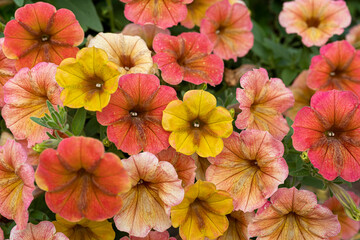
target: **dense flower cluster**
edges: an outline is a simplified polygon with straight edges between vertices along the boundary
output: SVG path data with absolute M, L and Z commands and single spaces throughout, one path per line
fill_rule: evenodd
M 93 8 L 93 1 L 88 1 L 89 9 L 83 1 L 50 1 L 72 9 L 58 9 L 49 3 L 39 1 L 19 7 L 3 28 L 3 36 L 0 40 L 0 106 L 1 110 L 0 165 L 0 239 L 21 240 L 247 240 L 254 238 L 261 240 L 316 240 L 355 239 L 360 229 L 360 197 L 356 187 L 360 179 L 360 61 L 360 26 L 353 27 L 345 38 L 342 34 L 352 21 L 348 5 L 344 0 L 291 0 L 280 4 L 272 0 L 269 7 L 276 15 L 276 34 L 298 33 L 287 39 L 270 34 L 259 26 L 264 23 L 253 20 L 258 13 L 254 12 L 249 1 L 230 0 L 119 0 L 116 5 L 111 1 L 96 1 L 97 12 Z M 110 24 L 104 28 L 88 15 L 93 10 Z M 295 62 L 292 68 L 280 70 L 287 62 Z M 337 41 L 328 42 L 334 34 L 339 35 Z M 354 185 L 354 191 L 339 186 Z M 23 5 L 21 0 L 11 4 Z

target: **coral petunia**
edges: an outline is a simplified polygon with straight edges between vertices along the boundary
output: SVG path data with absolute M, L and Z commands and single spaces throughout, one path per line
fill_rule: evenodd
M 223 147 L 223 142 L 222 138 L 226 138 L 230 136 L 233 130 L 232 125 L 232 118 L 228 110 L 222 107 L 216 107 L 216 98 L 211 94 L 202 90 L 192 90 L 185 93 L 183 100 L 184 101 L 176 100 L 169 103 L 163 113 L 162 124 L 165 130 L 170 131 L 169 144 L 179 152 L 188 155 L 190 155 L 196 152 L 200 157 L 214 157 L 222 151 Z
M 19 230 L 25 229 L 28 219 L 28 208 L 33 199 L 32 193 L 35 188 L 34 183 L 34 171 L 31 165 L 27 164 L 27 154 L 20 144 L 12 140 L 8 140 L 5 145 L 0 148 L 0 204 L 0 214 L 9 219 L 14 219 L 17 225 Z
M 206 11 L 205 17 L 201 23 L 200 32 L 208 37 L 214 47 L 214 53 L 223 59 L 227 60 L 232 59 L 236 62 L 237 58 L 245 56 L 252 47 L 254 42 L 254 37 L 251 31 L 253 25 L 250 18 L 250 12 L 244 4 L 238 3 L 230 4 L 228 0 L 224 0 L 213 5 Z
M 212 45 L 205 35 L 193 32 L 183 33 L 178 36 L 173 36 L 162 34 L 161 33 L 156 36 L 153 43 L 153 48 L 156 54 L 153 58 L 155 63 L 157 63 L 162 75 L 163 80 L 169 84 L 176 85 L 180 83 L 184 80 L 196 84 L 206 83 L 214 86 L 220 84 L 222 80 L 224 68 L 224 63 L 218 56 L 211 54 L 212 50 Z
M 337 41 L 321 47 L 320 51 L 320 55 L 313 57 L 311 62 L 310 69 L 307 80 L 307 83 L 309 87 L 315 90 L 327 91 L 333 89 L 353 91 L 360 98 L 360 51 L 357 51 L 351 44 L 346 41 Z
M 299 151 L 304 151 L 308 150 L 308 155 L 309 159 L 314 166 L 319 169 L 319 173 L 327 180 L 334 180 L 337 176 L 341 176 L 344 180 L 352 182 L 357 181 L 360 177 L 360 173 L 358 170 L 360 166 L 360 121 L 360 112 L 358 99 L 352 92 L 346 91 L 333 90 L 325 92 L 318 92 L 312 97 L 310 107 L 305 107 L 300 110 L 296 117 L 293 125 L 294 133 L 292 137 L 294 148 Z
M 68 58 L 61 62 L 56 72 L 56 81 L 64 89 L 61 93 L 61 98 L 65 106 L 73 108 L 79 108 L 83 107 L 87 110 L 92 111 L 100 111 L 110 102 L 110 95 L 114 93 L 118 87 L 118 81 L 120 74 L 124 74 L 124 72 L 119 72 L 116 64 L 108 60 L 108 56 L 104 50 L 93 47 L 91 48 L 83 48 L 77 53 L 76 58 Z
M 146 43 L 148 48 L 148 49 L 152 49 L 153 41 L 153 40 L 158 33 L 162 33 L 165 34 L 170 35 L 170 30 L 160 28 L 155 25 L 151 24 L 142 25 L 130 23 L 125 26 L 121 33 L 124 35 L 137 36 L 141 37 Z
M 3 88 L 4 84 L 16 74 L 15 61 L 16 60 L 10 59 L 8 59 L 4 54 L 2 49 L 2 45 L 4 41 L 4 38 L 0 38 L 0 107 L 3 107 L 5 103 L 4 101 L 4 97 Z
M 338 234 L 340 230 L 340 225 L 335 215 L 327 208 L 317 203 L 317 199 L 315 194 L 306 190 L 298 190 L 294 187 L 290 189 L 284 188 L 279 189 L 271 198 L 271 204 L 265 205 L 263 209 L 258 210 L 253 221 L 249 226 L 249 235 L 252 237 L 257 236 L 257 240 L 274 240 L 272 239 L 285 240 L 293 239 L 300 240 L 320 240 L 327 239 Z
M 329 0 L 293 0 L 295 1 L 284 2 L 283 9 L 280 13 L 279 18 L 280 25 L 286 28 L 286 33 L 296 33 L 302 37 L 303 44 L 308 47 L 314 46 L 322 46 L 335 34 L 341 35 L 345 28 L 349 26 L 351 22 L 351 16 L 345 1 Z
M 169 0 L 147 0 L 149 1 L 141 0 L 119 0 L 122 2 L 126 3 L 124 13 L 126 18 L 134 23 L 142 25 L 151 23 L 156 25 L 164 29 L 176 25 L 181 21 L 185 19 L 187 14 L 186 4 L 190 3 L 194 0 L 175 0 L 177 1 Z
M 49 138 L 45 132 L 53 133 L 53 130 L 39 125 L 31 120 L 30 117 L 43 117 L 45 113 L 50 114 L 46 103 L 47 99 L 55 108 L 58 105 L 62 105 L 60 98 L 61 89 L 56 82 L 55 77 L 57 66 L 52 63 L 40 63 L 31 69 L 25 68 L 21 69 L 15 76 L 4 85 L 4 97 L 5 105 L 2 110 L 1 114 L 5 121 L 6 125 L 10 130 L 14 136 L 16 140 L 28 140 L 28 148 Z
M 336 215 L 337 215 L 341 226 L 341 230 L 339 234 L 335 237 L 331 237 L 330 240 L 338 240 L 343 239 L 348 240 L 350 239 L 358 233 L 360 229 L 360 222 L 349 218 L 345 211 L 345 210 L 341 203 L 337 200 L 335 196 L 334 196 L 329 199 L 322 204 L 327 207 Z M 351 197 L 354 201 L 357 206 L 359 206 L 360 204 L 360 197 L 356 195 L 356 194 L 352 192 L 348 192 Z
M 155 154 L 169 146 L 168 138 L 170 134 L 162 128 L 161 123 L 163 112 L 168 103 L 176 99 L 176 92 L 173 88 L 166 86 L 160 86 L 160 81 L 156 76 L 147 74 L 129 74 L 120 78 L 119 83 L 119 87 L 116 92 L 112 95 L 109 105 L 103 109 L 103 111 L 97 113 L 97 120 L 102 125 L 108 126 L 107 131 L 107 135 L 110 141 L 114 142 L 117 148 L 130 154 L 138 154 L 141 150 L 151 152 Z
M 132 236 L 128 237 L 123 237 L 119 240 L 176 240 L 176 238 L 174 237 L 169 237 L 169 232 L 166 231 L 164 232 L 150 231 L 148 235 L 147 236 L 142 238 L 143 237 L 136 237 Z
M 64 59 L 70 57 L 74 57 L 78 50 L 77 46 L 82 43 L 84 37 L 84 33 L 74 14 L 69 9 L 59 9 L 57 12 L 55 7 L 50 4 L 42 2 L 38 2 L 33 4 L 28 4 L 18 9 L 15 13 L 15 19 L 10 21 L 6 24 L 4 32 L 5 40 L 3 46 L 3 50 L 6 56 L 11 59 L 16 59 L 16 68 L 19 70 L 24 67 L 33 68 L 38 62 L 51 62 L 58 64 Z
M 114 153 L 104 153 L 104 147 L 100 141 L 95 139 L 84 137 L 71 137 L 62 140 L 58 146 L 57 150 L 51 149 L 47 149 L 41 153 L 38 167 L 35 176 L 36 182 L 39 188 L 46 191 L 45 198 L 47 204 L 50 210 L 69 221 L 78 221 L 84 218 L 95 221 L 102 221 L 115 215 L 122 208 L 122 201 L 119 194 L 128 190 L 130 186 L 128 176 L 122 165 L 121 160 Z
M 215 185 L 209 182 L 204 182 L 200 180 L 194 184 L 187 187 L 184 199 L 180 204 L 171 209 L 171 220 L 174 227 L 180 227 L 179 231 L 180 235 L 183 240 L 202 240 L 206 237 L 214 239 L 222 235 L 227 230 L 229 223 L 226 214 L 230 214 L 233 209 L 232 199 L 226 191 L 216 190 Z
M 56 232 L 56 230 L 54 226 L 51 222 L 47 221 L 43 221 L 36 225 L 31 224 L 33 223 L 28 223 L 26 229 L 22 230 L 19 229 L 17 224 L 13 229 L 12 228 L 10 235 L 10 239 L 8 240 L 20 240 L 18 239 L 27 240 L 70 240 L 62 233 Z
M 182 21 L 181 22 L 182 25 L 188 28 L 194 28 L 195 25 L 200 26 L 202 18 L 203 20 L 205 16 L 205 14 L 208 8 L 220 0 L 193 0 L 190 4 L 186 5 L 187 9 L 188 10 L 186 19 Z
M 88 46 L 102 49 L 106 52 L 109 57 L 109 60 L 117 65 L 119 71 L 123 74 L 138 73 L 142 73 L 151 74 L 154 72 L 153 65 L 153 60 L 151 56 L 151 52 L 148 48 L 145 41 L 138 36 L 130 36 L 121 34 L 113 33 L 98 33 L 95 37 L 91 39 Z
M 235 124 L 239 129 L 256 129 L 270 132 L 275 138 L 281 140 L 289 132 L 289 127 L 285 119 L 281 114 L 294 105 L 294 98 L 292 92 L 287 88 L 285 86 L 281 79 L 277 78 L 273 78 L 269 79 L 267 71 L 262 68 L 250 71 L 243 75 L 240 81 L 241 86 L 243 89 L 238 88 L 236 98 L 240 104 L 240 108 L 242 111 L 237 117 Z
M 183 180 L 182 181 L 182 186 L 185 187 L 194 183 L 195 179 L 195 171 L 196 167 L 194 158 L 191 157 L 193 156 L 188 156 L 177 152 L 174 148 L 170 147 L 167 149 L 162 151 L 156 155 L 160 162 L 161 161 L 166 161 L 171 163 L 174 167 L 178 175 L 179 179 Z
M 256 213 L 252 212 L 245 213 L 241 211 L 235 211 L 228 215 L 227 216 L 229 222 L 229 226 L 225 233 L 221 236 L 216 239 L 217 240 L 247 240 L 249 239 L 248 230 L 248 226 L 252 221 Z
M 78 222 L 70 222 L 56 214 L 56 221 L 53 222 L 57 232 L 63 233 L 71 240 L 115 240 L 115 233 L 110 222 L 106 220 L 100 222 L 98 221 L 91 221 L 87 219 L 83 219 Z
M 359 49 L 360 47 L 360 24 L 357 25 L 351 28 L 349 32 L 346 36 L 346 40 L 356 48 Z
M 283 144 L 268 133 L 268 132 L 256 130 L 245 130 L 239 134 L 235 132 L 228 138 L 224 140 L 224 150 L 215 158 L 208 158 L 211 163 L 206 172 L 206 179 L 216 185 L 217 189 L 225 190 L 230 193 L 234 200 L 234 209 L 246 212 L 250 212 L 264 205 L 269 197 L 271 197 L 277 190 L 279 185 L 283 183 L 288 175 L 288 165 L 283 157 L 284 151 Z
M 307 70 L 303 70 L 294 81 L 292 85 L 288 88 L 292 91 L 295 101 L 294 106 L 286 111 L 285 114 L 287 116 L 291 119 L 294 120 L 296 115 L 299 111 L 301 109 L 306 106 L 310 106 L 310 100 L 313 95 L 316 92 L 307 86 L 307 79 L 309 71 Z
M 159 161 L 156 156 L 147 152 L 134 155 L 129 158 L 122 161 L 125 168 L 129 175 L 131 183 L 131 190 L 121 195 L 124 201 L 124 205 L 121 211 L 114 216 L 114 221 L 117 228 L 121 231 L 128 232 L 131 236 L 144 237 L 153 229 L 161 232 L 166 230 L 171 226 L 170 215 L 170 208 L 178 204 L 183 200 L 184 194 L 184 190 L 181 185 L 181 181 L 178 176 L 174 168 L 169 162 L 163 161 Z

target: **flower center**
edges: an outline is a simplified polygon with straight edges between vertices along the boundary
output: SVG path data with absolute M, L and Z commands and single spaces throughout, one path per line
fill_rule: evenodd
M 44 42 L 48 41 L 50 38 L 50 36 L 46 34 L 43 34 L 41 37 L 41 41 Z
M 120 63 L 121 63 L 120 65 L 127 71 L 128 71 L 133 67 L 136 65 L 134 64 L 132 59 L 131 56 L 126 55 L 122 55 L 124 56 L 121 56 Z
M 325 134 L 326 136 L 331 137 L 335 137 L 335 132 L 331 131 L 326 131 Z
M 200 128 L 200 121 L 196 119 L 193 123 L 193 127 L 198 128 Z
M 94 85 L 98 88 L 101 88 L 102 86 L 102 84 L 100 83 L 96 83 L 96 85 Z
M 140 179 L 137 184 L 139 185 L 144 183 L 144 180 Z
M 129 113 L 131 117 L 137 117 L 138 115 L 138 113 L 134 111 L 130 111 Z
M 306 23 L 309 29 L 311 27 L 317 28 L 320 24 L 320 20 L 317 18 L 312 17 L 306 20 Z
M 221 25 L 220 25 L 215 32 L 215 34 L 219 35 L 224 32 L 224 31 L 226 27 Z

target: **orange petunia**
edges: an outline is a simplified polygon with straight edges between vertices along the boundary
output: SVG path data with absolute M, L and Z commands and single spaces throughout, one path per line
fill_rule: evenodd
M 206 180 L 215 184 L 217 188 L 229 192 L 234 200 L 234 209 L 246 212 L 250 212 L 264 205 L 269 197 L 271 197 L 277 190 L 279 185 L 283 183 L 288 176 L 288 165 L 283 157 L 284 151 L 283 144 L 268 133 L 268 132 L 256 130 L 245 130 L 239 134 L 235 132 L 228 138 L 224 140 L 224 149 L 217 157 L 208 159 L 211 163 L 206 172 Z
M 232 199 L 226 191 L 216 190 L 215 185 L 209 182 L 204 182 L 200 180 L 194 184 L 187 187 L 184 199 L 180 204 L 171 209 L 171 220 L 174 227 L 180 227 L 179 231 L 180 235 L 183 240 L 202 240 L 206 237 L 212 239 L 214 239 L 222 235 L 227 229 L 229 225 L 229 222 L 226 215 L 231 213 L 233 209 Z
M 11 59 L 16 59 L 16 68 L 19 70 L 24 67 L 33 68 L 38 62 L 52 62 L 58 65 L 64 59 L 70 57 L 74 57 L 78 50 L 77 46 L 82 43 L 84 37 L 84 33 L 74 14 L 69 9 L 61 9 L 57 10 L 54 6 L 48 3 L 40 2 L 32 4 L 28 4 L 18 9 L 15 13 L 15 19 L 10 21 L 6 24 L 4 32 L 5 40 L 3 46 L 3 50 L 6 56 Z
M 35 225 L 31 223 L 28 223 L 26 228 L 23 230 L 19 229 L 18 225 L 11 229 L 10 238 L 9 240 L 63 240 L 70 240 L 63 233 L 57 232 L 54 226 L 51 222 L 47 221 L 43 221 L 36 225 Z
M 184 190 L 181 185 L 181 181 L 178 176 L 173 166 L 168 162 L 158 160 L 155 155 L 147 152 L 144 152 L 139 154 L 130 156 L 130 158 L 122 160 L 125 169 L 129 175 L 131 183 L 131 190 L 121 195 L 124 202 L 123 208 L 114 217 L 114 221 L 117 228 L 121 231 L 128 232 L 131 236 L 142 237 L 147 236 L 151 229 L 161 232 L 166 230 L 171 226 L 170 215 L 170 208 L 178 204 L 183 200 L 184 194 Z
M 102 221 L 115 215 L 122 208 L 122 201 L 119 195 L 129 189 L 129 178 L 118 156 L 112 153 L 104 153 L 104 146 L 100 141 L 92 138 L 82 137 L 72 137 L 62 140 L 58 146 L 57 150 L 51 149 L 47 149 L 41 153 L 38 167 L 35 176 L 36 182 L 39 188 L 46 191 L 45 198 L 47 204 L 50 210 L 69 221 L 78 221 L 84 218 L 95 221 Z
M 4 38 L 0 38 L 0 107 L 3 107 L 5 103 L 4 101 L 4 97 L 3 88 L 4 84 L 16 74 L 15 61 L 16 60 L 10 59 L 8 59 L 4 54 L 2 49 L 2 45 L 4 41 Z
M 28 140 L 28 148 L 49 138 L 47 132 L 52 134 L 53 130 L 39 125 L 31 120 L 30 117 L 43 117 L 45 113 L 50 114 L 46 102 L 48 100 L 55 107 L 62 104 L 60 97 L 61 88 L 60 88 L 55 79 L 56 65 L 52 63 L 40 63 L 31 69 L 25 68 L 21 69 L 15 76 L 4 85 L 4 95 L 5 105 L 2 110 L 1 114 L 5 121 L 6 125 L 10 130 L 14 136 L 16 140 Z

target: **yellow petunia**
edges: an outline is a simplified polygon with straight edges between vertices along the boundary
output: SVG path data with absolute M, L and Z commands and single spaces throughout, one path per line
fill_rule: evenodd
M 169 144 L 179 152 L 188 155 L 190 155 L 196 152 L 200 157 L 214 157 L 222 151 L 223 147 L 223 142 L 222 138 L 226 138 L 230 136 L 233 130 L 232 123 L 232 118 L 228 110 L 222 107 L 216 107 L 216 98 L 211 94 L 202 90 L 192 90 L 185 93 L 183 101 L 175 100 L 169 103 L 163 113 L 162 125 L 165 130 L 172 132 L 169 138 Z
M 92 111 L 101 111 L 110 102 L 110 95 L 114 93 L 118 87 L 118 80 L 121 75 L 125 74 L 125 71 L 121 72 L 118 69 L 116 64 L 109 61 L 107 53 L 104 50 L 93 47 L 91 48 L 83 48 L 77 53 L 76 58 L 68 58 L 62 61 L 57 69 L 56 78 L 57 83 L 65 89 L 61 93 L 61 100 L 63 101 L 64 105 L 73 108 L 79 108 L 83 107 L 87 110 Z
M 231 213 L 233 209 L 233 201 L 229 193 L 221 190 L 217 190 L 214 184 L 200 180 L 185 189 L 186 193 L 183 202 L 171 209 L 171 220 L 174 227 L 180 227 L 179 231 L 180 235 L 183 240 L 201 240 L 205 238 L 214 239 L 224 234 L 230 224 L 226 216 L 226 215 Z

